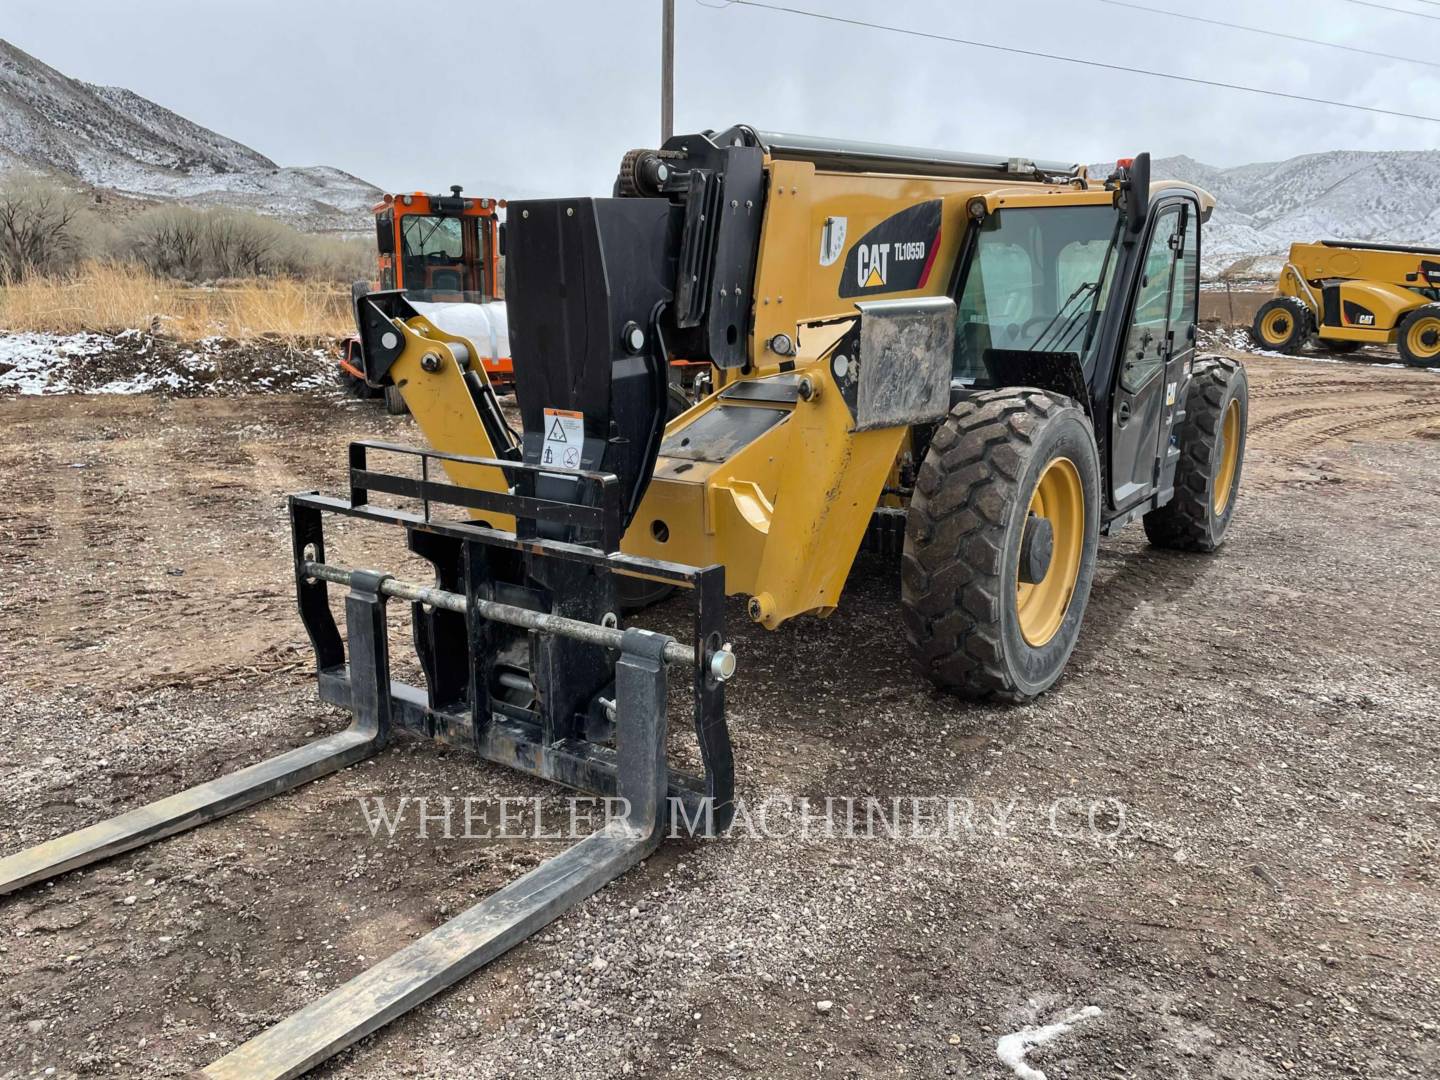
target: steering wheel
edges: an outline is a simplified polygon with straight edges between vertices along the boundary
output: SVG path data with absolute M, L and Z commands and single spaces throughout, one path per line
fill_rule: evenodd
M 1047 327 L 1054 320 L 1040 316 L 1036 316 L 1026 321 L 1021 328 L 1021 333 L 1028 339 L 1032 339 L 1033 335 Z

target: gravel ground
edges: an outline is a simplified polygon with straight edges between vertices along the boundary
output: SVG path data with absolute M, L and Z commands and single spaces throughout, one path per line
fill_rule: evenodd
M 1253 358 L 1251 446 L 1231 542 L 1213 558 L 1151 551 L 1137 527 L 1105 542 L 1084 635 L 1064 681 L 1037 703 L 979 708 L 931 691 L 904 658 L 892 565 L 863 558 L 835 616 L 760 632 L 733 605 L 728 617 L 742 666 L 728 699 L 744 799 L 947 797 L 971 817 L 948 838 L 805 839 L 782 813 L 782 836 L 675 842 L 506 957 L 333 1060 L 315 1075 L 376 1078 L 855 1077 L 1104 1078 L 1432 1077 L 1440 1074 L 1438 701 L 1440 587 L 1432 535 L 1440 514 L 1440 383 L 1435 375 L 1363 364 Z M 345 726 L 345 716 L 317 703 L 288 578 L 287 490 L 340 490 L 344 442 L 356 436 L 419 440 L 409 421 L 330 396 L 11 398 L 0 401 L 0 544 L 8 569 L 0 579 L 0 853 L 8 853 Z M 180 1076 L 203 1065 L 561 849 L 557 842 L 370 836 L 359 805 L 368 796 L 539 797 L 546 813 L 564 811 L 557 790 L 428 744 L 403 742 L 373 760 L 225 820 L 0 900 L 0 1077 Z M 344 533 L 336 553 L 416 577 L 389 537 Z

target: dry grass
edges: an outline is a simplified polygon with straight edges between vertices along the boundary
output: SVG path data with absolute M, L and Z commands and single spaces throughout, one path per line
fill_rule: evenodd
M 291 339 L 344 335 L 353 331 L 348 290 L 326 283 L 276 279 L 251 279 L 202 288 L 168 281 L 132 264 L 90 263 L 67 277 L 34 277 L 12 284 L 0 284 L 0 329 L 68 333 L 85 331 L 114 332 L 130 329 L 156 332 L 188 341 L 213 336 L 245 339 L 271 335 Z

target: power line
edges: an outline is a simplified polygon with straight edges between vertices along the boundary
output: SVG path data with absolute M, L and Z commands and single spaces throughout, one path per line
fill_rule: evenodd
M 1340 50 L 1436 68 L 1440 68 L 1440 62 L 1430 61 L 1316 39 L 1283 32 L 1247 26 L 1185 13 L 1149 7 L 1124 0 L 1098 0 L 1098 2 L 1114 6 L 1267 36 Z M 1440 0 L 1434 0 L 1436 6 L 1440 6 Z
M 1436 21 L 1440 21 L 1440 16 L 1393 7 L 1367 0 L 1345 0 L 1348 2 L 1357 5 Z M 1430 0 L 1420 0 L 1420 2 L 1430 2 Z
M 751 0 L 731 0 L 731 5 L 749 7 L 803 16 L 826 21 L 932 40 L 1106 70 L 1293 100 L 1382 115 L 1440 123 L 1440 117 L 1418 114 L 1224 82 L 1085 59 L 869 22 L 840 16 Z

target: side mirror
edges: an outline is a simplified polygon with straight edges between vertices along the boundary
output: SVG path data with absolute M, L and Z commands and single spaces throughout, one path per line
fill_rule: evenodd
M 1125 215 L 1127 231 L 1136 236 L 1143 230 L 1148 214 L 1150 195 L 1151 158 L 1148 151 L 1135 156 L 1128 168 L 1121 186 L 1122 211 Z
M 377 249 L 381 255 L 392 255 L 395 250 L 394 234 L 393 230 L 394 224 L 393 216 L 387 211 L 376 216 Z

